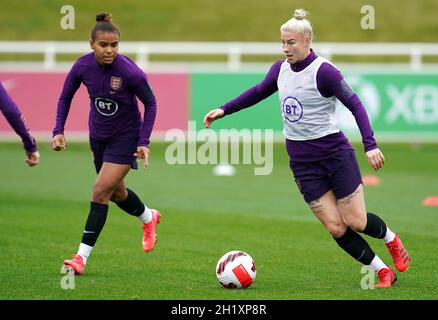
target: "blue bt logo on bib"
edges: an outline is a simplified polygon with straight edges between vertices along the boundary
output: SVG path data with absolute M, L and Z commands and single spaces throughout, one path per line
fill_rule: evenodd
M 114 115 L 117 111 L 118 110 L 118 106 L 117 102 L 114 101 L 106 98 L 95 98 L 95 106 L 97 111 L 101 114 L 105 116 L 110 116 Z
M 282 104 L 282 113 L 284 118 L 290 122 L 297 122 L 302 118 L 303 114 L 303 108 L 301 104 L 295 97 L 289 96 L 285 98 Z

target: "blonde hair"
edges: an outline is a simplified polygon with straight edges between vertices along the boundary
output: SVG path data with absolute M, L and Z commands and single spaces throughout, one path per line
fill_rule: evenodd
M 307 34 L 309 35 L 311 40 L 313 39 L 313 31 L 310 22 L 305 18 L 310 14 L 303 9 L 296 9 L 294 12 L 293 18 L 290 19 L 281 26 L 280 31 L 283 32 L 295 32 L 303 34 Z

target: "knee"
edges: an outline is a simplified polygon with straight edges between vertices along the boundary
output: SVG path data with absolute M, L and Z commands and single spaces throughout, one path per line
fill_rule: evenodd
M 92 200 L 93 202 L 102 203 L 106 203 L 110 200 L 112 192 L 112 190 L 110 190 L 104 186 L 103 186 L 99 184 L 95 184 L 93 188 Z
M 345 223 L 339 222 L 337 223 L 331 223 L 326 225 L 326 227 L 328 231 L 332 236 L 332 237 L 337 238 L 341 237 L 345 232 L 347 228 L 347 226 Z
M 117 189 L 111 194 L 110 201 L 117 203 L 123 202 L 127 197 L 127 193 L 126 189 L 121 190 Z
M 365 216 L 365 219 L 354 217 L 356 218 L 348 219 L 347 222 L 348 226 L 352 229 L 357 232 L 363 232 L 365 228 L 367 223 L 366 218 Z

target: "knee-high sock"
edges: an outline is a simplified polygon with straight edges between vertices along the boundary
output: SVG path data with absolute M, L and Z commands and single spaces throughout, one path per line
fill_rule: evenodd
M 135 192 L 127 188 L 127 192 L 128 194 L 127 198 L 123 201 L 119 202 L 115 202 L 120 208 L 129 214 L 138 217 L 141 222 L 145 223 L 149 223 L 152 219 L 152 213 L 150 209 L 146 206 L 144 204 L 135 193 Z
M 108 205 L 99 203 L 91 202 L 90 209 L 82 239 L 82 243 L 92 247 L 94 246 L 104 225 L 106 221 L 108 210 Z
M 367 223 L 365 229 L 361 232 L 363 233 L 377 239 L 383 239 L 385 236 L 387 231 L 387 227 L 384 221 L 379 217 L 376 214 L 368 212 L 367 215 Z
M 368 244 L 358 233 L 351 229 L 352 228 L 347 227 L 347 229 L 343 236 L 338 238 L 334 238 L 338 245 L 352 257 L 360 262 L 365 265 L 369 265 L 375 256 L 375 254 Z
M 129 214 L 137 217 L 141 215 L 145 211 L 145 207 L 143 203 L 136 194 L 135 192 L 127 188 L 127 192 L 128 194 L 127 198 L 123 201 L 119 202 L 115 202 L 119 208 L 120 208 Z

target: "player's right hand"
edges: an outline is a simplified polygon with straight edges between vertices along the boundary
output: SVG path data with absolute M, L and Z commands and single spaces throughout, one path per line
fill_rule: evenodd
M 205 117 L 203 122 L 206 128 L 210 128 L 212 122 L 223 117 L 224 115 L 224 111 L 221 109 L 214 109 L 207 113 Z
M 59 135 L 55 135 L 52 140 L 52 146 L 53 150 L 57 151 L 64 150 L 64 152 L 67 148 L 67 146 L 64 135 L 62 134 L 57 134 Z

